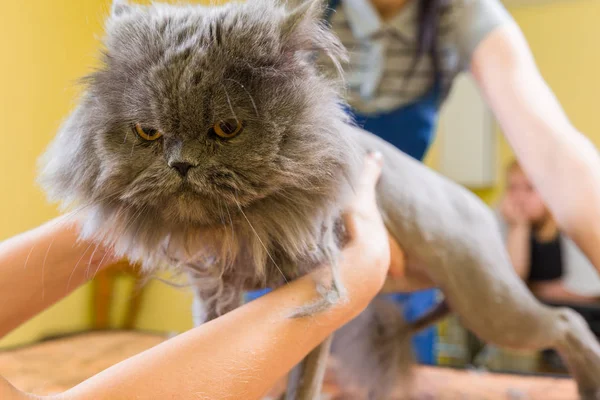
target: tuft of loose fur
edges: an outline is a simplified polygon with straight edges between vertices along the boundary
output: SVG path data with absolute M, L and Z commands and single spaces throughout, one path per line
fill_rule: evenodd
M 350 138 L 341 132 L 348 121 L 339 94 L 340 84 L 324 77 L 313 61 L 315 52 L 324 52 L 339 66 L 346 56 L 342 44 L 321 22 L 322 6 L 320 0 L 311 0 L 290 11 L 273 0 L 259 0 L 215 6 L 153 4 L 149 6 L 134 5 L 122 0 L 115 2 L 106 24 L 105 48 L 101 67 L 84 79 L 86 91 L 40 161 L 40 182 L 50 199 L 79 216 L 83 224 L 82 237 L 102 242 L 150 271 L 168 268 L 188 270 L 202 300 L 203 319 L 210 319 L 238 306 L 243 288 L 276 286 L 307 272 L 325 261 L 335 267 L 344 233 L 338 216 L 349 195 L 360 159 Z M 243 122 L 244 131 L 232 140 L 225 141 L 210 134 L 215 123 L 232 118 Z M 135 124 L 162 132 L 160 140 L 146 142 L 135 133 Z M 181 161 L 193 165 L 184 179 L 170 165 Z M 343 289 L 336 281 L 329 291 L 343 295 Z M 304 310 L 314 313 L 325 304 L 325 300 Z

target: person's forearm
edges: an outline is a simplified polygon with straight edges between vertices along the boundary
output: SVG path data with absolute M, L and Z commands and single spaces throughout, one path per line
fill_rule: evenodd
M 542 301 L 553 303 L 560 303 L 564 302 L 568 303 L 589 304 L 594 304 L 598 302 L 598 298 L 594 297 L 584 296 L 574 293 L 568 290 L 561 281 L 554 281 L 550 282 L 539 282 L 531 285 L 531 292 Z
M 41 226 L 0 243 L 0 291 L 5 307 L 0 307 L 0 338 L 28 319 L 65 296 L 84 282 L 95 273 L 98 266 L 105 254 L 103 250 L 87 243 L 77 242 L 78 233 L 75 225 L 64 217 L 60 217 Z
M 539 164 L 531 164 L 530 171 L 537 188 L 554 216 L 561 231 L 571 238 L 585 254 L 598 271 L 600 271 L 600 159 L 595 148 L 591 142 L 573 128 L 569 127 L 559 134 L 552 132 L 547 133 L 548 140 L 551 144 L 553 150 L 546 152 L 546 158 Z M 556 128 L 546 127 L 551 130 Z
M 600 158 L 594 145 L 582 134 L 573 127 L 549 89 L 539 80 L 531 80 L 527 82 L 519 82 L 520 85 L 540 86 L 532 93 L 538 93 L 536 98 L 521 98 L 522 103 L 538 103 L 534 110 L 547 113 L 530 118 L 513 113 L 511 117 L 505 116 L 503 126 L 506 131 L 508 139 L 512 146 L 526 173 L 531 179 L 536 189 L 544 200 L 562 231 L 573 239 L 600 272 L 600 194 Z
M 544 141 L 543 149 L 534 156 L 530 154 L 519 154 L 525 169 L 556 220 L 561 231 L 571 238 L 586 255 L 592 264 L 600 271 L 600 204 L 600 158 L 594 145 L 564 119 L 556 118 L 564 122 L 560 124 L 546 123 L 538 120 L 538 124 L 530 128 L 535 130 L 540 142 Z
M 530 227 L 525 224 L 521 225 L 509 226 L 506 242 L 506 247 L 513 267 L 517 273 L 522 279 L 526 278 L 529 272 L 530 256 Z
M 539 73 L 524 37 L 516 24 L 510 23 L 495 30 L 479 45 L 473 57 L 471 69 L 485 96 L 499 121 L 508 140 L 524 170 L 548 206 L 562 231 L 572 238 L 595 266 L 600 271 L 600 181 L 600 158 L 596 149 L 587 138 L 573 127 L 555 96 Z
M 341 267 L 342 279 L 348 290 L 349 300 L 336 305 L 329 310 L 310 317 L 292 319 L 288 317 L 294 309 L 318 299 L 314 278 L 328 276 L 324 269 L 299 279 L 221 317 L 112 367 L 62 395 L 61 399 L 147 399 L 170 398 L 176 393 L 178 399 L 258 399 L 264 394 L 311 350 L 328 336 L 363 310 L 381 287 L 385 274 L 378 270 L 368 274 L 360 265 L 372 265 L 372 261 L 365 258 L 363 249 L 349 247 L 345 249 Z
M 545 194 L 549 199 L 549 206 L 555 216 L 560 229 L 572 239 L 585 254 L 598 271 L 600 270 L 600 159 L 594 146 L 585 138 L 572 142 L 572 151 L 565 151 L 565 161 L 559 164 L 573 173 L 568 175 L 564 173 L 560 175 L 556 185 L 548 187 Z

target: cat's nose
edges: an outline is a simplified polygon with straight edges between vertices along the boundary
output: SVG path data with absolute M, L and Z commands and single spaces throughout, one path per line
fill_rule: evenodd
M 169 166 L 177 171 L 181 177 L 186 177 L 187 174 L 189 170 L 193 167 L 195 167 L 191 164 L 186 162 L 171 162 L 173 163 L 169 163 Z

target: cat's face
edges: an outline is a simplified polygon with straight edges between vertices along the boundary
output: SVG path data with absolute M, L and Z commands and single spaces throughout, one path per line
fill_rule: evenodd
M 107 24 L 105 65 L 87 79 L 89 90 L 46 155 L 43 176 L 50 194 L 62 201 L 74 201 L 80 204 L 104 203 L 108 207 L 146 212 L 168 222 L 208 224 L 223 218 L 223 207 L 233 210 L 252 206 L 268 196 L 290 194 L 297 190 L 310 190 L 327 196 L 344 174 L 348 145 L 338 131 L 342 117 L 334 87 L 320 76 L 310 61 L 307 50 L 321 48 L 331 53 L 342 52 L 337 40 L 317 23 L 319 7 L 309 3 L 291 14 L 267 0 L 257 0 L 242 4 L 231 4 L 219 7 L 153 5 L 138 6 L 117 2 Z

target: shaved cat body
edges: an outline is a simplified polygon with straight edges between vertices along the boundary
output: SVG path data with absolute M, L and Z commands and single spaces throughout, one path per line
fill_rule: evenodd
M 340 215 L 351 194 L 365 151 L 379 149 L 385 156 L 384 170 L 377 188 L 379 206 L 389 231 L 406 252 L 407 262 L 423 272 L 442 290 L 449 305 L 475 333 L 490 343 L 517 348 L 557 348 L 572 369 L 583 398 L 600 397 L 600 347 L 581 318 L 570 310 L 542 307 L 512 269 L 492 213 L 477 197 L 378 138 L 353 126 L 344 111 L 340 84 L 325 77 L 314 62 L 315 51 L 326 53 L 339 66 L 346 56 L 343 47 L 322 21 L 322 2 L 310 0 L 292 11 L 270 0 L 255 0 L 212 7 L 159 4 L 142 6 L 116 1 L 106 25 L 105 49 L 102 66 L 85 79 L 86 91 L 41 160 L 40 182 L 50 197 L 81 217 L 84 238 L 100 241 L 150 271 L 164 268 L 189 271 L 199 298 L 197 309 L 206 321 L 239 306 L 244 289 L 279 286 L 325 263 L 331 266 L 335 282 L 324 293 L 324 303 L 306 306 L 306 315 L 340 299 L 345 294 L 335 269 L 345 237 Z M 381 366 L 382 376 L 361 380 L 367 386 L 393 381 L 397 357 L 379 358 L 376 347 L 404 343 L 399 333 L 361 348 Z M 374 305 L 343 334 L 357 324 L 390 313 Z M 305 381 L 315 384 L 297 398 L 313 400 L 321 378 L 316 375 Z M 368 387 L 369 398 L 388 399 L 389 395 Z M 367 340 L 363 334 L 355 340 Z

